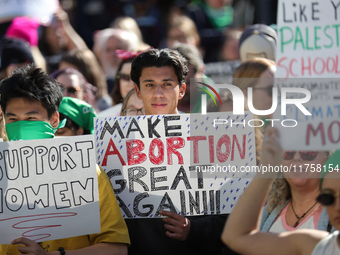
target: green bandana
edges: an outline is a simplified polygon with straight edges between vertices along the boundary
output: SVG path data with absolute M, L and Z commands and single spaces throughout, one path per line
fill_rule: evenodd
M 233 21 L 233 8 L 230 6 L 225 6 L 217 10 L 212 8 L 207 4 L 204 1 L 202 4 L 210 21 L 214 27 L 221 30 L 225 28 L 226 26 L 230 25 Z
M 69 118 L 82 128 L 86 130 L 89 130 L 93 135 L 94 131 L 93 118 L 96 117 L 95 111 L 94 110 L 92 106 L 81 100 L 74 98 L 68 97 L 64 97 L 59 107 L 59 112 L 63 114 Z
M 339 173 L 339 170 L 335 170 L 340 168 L 340 150 L 337 150 L 326 162 L 324 167 L 322 167 L 322 170 L 319 184 L 320 190 L 324 177 L 328 172 L 335 171 L 338 173 Z
M 60 122 L 59 126 L 55 129 L 48 123 L 44 121 L 26 121 L 22 120 L 24 121 L 18 121 L 11 123 L 6 124 L 6 130 L 9 141 L 26 140 L 41 139 L 50 138 L 54 138 L 54 134 L 57 129 L 62 127 L 64 126 L 66 121 L 64 121 Z

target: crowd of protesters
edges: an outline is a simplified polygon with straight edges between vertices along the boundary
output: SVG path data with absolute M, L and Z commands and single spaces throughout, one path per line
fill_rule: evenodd
M 189 82 L 194 78 L 213 84 L 212 80 L 205 74 L 205 64 L 222 61 L 241 61 L 233 76 L 233 84 L 239 87 L 247 99 L 249 86 L 253 89 L 252 100 L 254 107 L 259 110 L 268 110 L 272 103 L 272 91 L 276 69 L 275 56 L 277 39 L 275 26 L 267 26 L 275 22 L 276 5 L 267 6 L 261 1 L 236 0 L 158 1 L 119 1 L 113 6 L 110 1 L 62 1 L 50 26 L 42 26 L 35 20 L 25 17 L 18 17 L 0 26 L 4 33 L 0 44 L 1 52 L 0 80 L 1 102 L 0 136 L 4 141 L 37 139 L 89 134 L 94 132 L 93 117 L 98 116 L 127 116 L 196 113 L 201 109 L 200 90 Z M 339 197 L 340 187 L 336 173 L 311 174 L 302 176 L 291 173 L 282 173 L 275 180 L 270 178 L 254 178 L 244 193 L 231 214 L 187 217 L 168 211 L 160 211 L 162 218 L 124 220 L 109 179 L 104 171 L 97 165 L 101 223 L 101 233 L 38 243 L 23 237 L 13 240 L 12 245 L 0 245 L 1 254 L 195 254 L 340 254 L 340 201 Z M 287 165 L 304 166 L 308 164 L 326 165 L 332 162 L 338 165 L 340 153 L 332 151 L 283 151 L 278 143 L 279 131 L 270 127 L 257 127 L 255 131 L 257 165 Z M 233 111 L 233 98 L 228 90 L 219 90 L 223 105 L 208 103 L 208 112 Z M 29 135 L 19 130 L 32 130 Z M 267 18 L 263 20 L 259 18 L 264 12 Z M 264 120 L 272 116 L 256 116 Z

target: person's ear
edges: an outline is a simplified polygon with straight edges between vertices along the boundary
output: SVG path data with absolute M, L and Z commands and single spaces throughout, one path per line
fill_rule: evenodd
M 182 84 L 179 89 L 179 99 L 182 99 L 184 97 L 186 88 L 186 83 L 182 83 Z
M 50 119 L 50 123 L 53 128 L 57 128 L 59 124 L 60 120 L 59 119 L 59 114 L 58 112 L 54 112 L 52 115 L 52 117 Z
M 76 135 L 83 135 L 84 133 L 84 129 L 81 127 L 80 126 L 76 132 Z
M 142 98 L 140 92 L 140 91 L 137 85 L 135 83 L 134 88 L 135 90 L 138 98 L 141 100 L 142 100 Z

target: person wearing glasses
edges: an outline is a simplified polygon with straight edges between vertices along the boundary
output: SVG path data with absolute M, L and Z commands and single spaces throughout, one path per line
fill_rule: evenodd
M 248 93 L 248 87 L 252 87 L 252 100 L 254 108 L 258 110 L 267 110 L 271 108 L 272 104 L 272 90 L 274 82 L 274 77 L 276 70 L 276 65 L 274 61 L 264 58 L 252 58 L 242 63 L 235 71 L 233 77 L 233 84 L 240 88 L 243 92 L 245 97 L 245 101 L 247 101 Z M 271 117 L 269 116 L 259 116 L 264 120 Z
M 340 191 L 339 172 L 335 170 L 339 163 L 340 152 L 338 150 L 326 163 L 322 168 L 318 186 L 320 190 L 315 202 L 325 206 L 330 222 L 336 230 L 331 234 L 326 231 L 306 229 L 301 229 L 284 233 L 271 233 L 260 231 L 259 225 L 262 208 L 266 200 L 267 195 L 274 180 L 271 176 L 259 173 L 251 182 L 234 208 L 226 224 L 221 239 L 232 249 L 241 254 L 247 255 L 258 254 L 267 255 L 277 254 L 281 255 L 286 254 L 306 255 L 308 254 L 317 255 L 321 254 L 326 255 L 335 255 L 340 254 L 340 240 L 339 236 L 340 224 L 340 200 L 339 195 Z M 266 130 L 266 136 L 263 143 L 261 157 L 262 165 L 281 166 L 284 154 L 278 141 L 279 132 L 274 128 L 268 127 Z
M 319 194 L 319 180 L 320 174 L 317 170 L 325 164 L 326 160 L 330 157 L 332 152 L 328 151 L 285 151 L 283 156 L 282 165 L 291 169 L 291 171 L 286 173 L 281 172 L 274 182 L 269 193 L 267 203 L 263 210 L 262 221 L 261 219 L 260 230 L 276 233 L 281 233 L 298 229 L 317 229 L 331 232 L 335 230 L 330 223 L 326 210 L 321 204 L 316 202 L 316 198 Z
M 145 109 L 143 103 L 143 101 L 137 97 L 137 95 L 135 89 L 131 89 L 127 94 L 124 99 L 122 105 L 121 113 L 120 116 L 132 116 L 145 115 Z
M 63 96 L 75 98 L 82 100 L 90 104 L 95 108 L 96 104 L 96 99 L 95 97 L 97 89 L 92 84 L 88 83 L 84 76 L 78 71 L 72 68 L 67 68 L 63 69 L 59 69 L 50 75 L 55 79 L 61 84 L 64 89 L 63 92 Z
M 139 53 L 134 52 L 130 51 L 117 50 L 116 53 L 118 57 L 122 60 L 118 67 L 116 76 L 115 78 L 114 87 L 110 95 L 113 102 L 113 106 L 103 111 L 98 114 L 99 117 L 112 116 L 119 116 L 121 112 L 122 108 L 122 102 L 130 90 L 134 88 L 134 83 L 131 79 L 130 74 L 132 61 Z
M 55 130 L 61 127 L 59 111 L 66 114 L 86 130 L 93 129 L 93 110 L 91 107 L 80 100 L 66 97 L 63 101 L 69 106 L 62 104 L 60 109 L 59 107 L 63 97 L 60 85 L 53 79 L 32 65 L 29 65 L 15 70 L 10 78 L 4 79 L 1 83 L 1 101 L 0 105 L 5 117 L 7 135 L 9 141 L 29 140 L 38 139 L 53 139 Z M 0 246 L 0 254 L 9 254 L 13 255 L 24 254 L 65 254 L 69 255 L 76 254 L 127 254 L 127 247 L 130 243 L 129 234 L 113 190 L 110 180 L 104 171 L 97 165 L 96 169 L 98 180 L 100 221 L 101 229 L 100 233 L 40 242 L 38 243 L 22 236 L 12 241 L 11 245 L 5 244 Z M 90 214 L 88 220 L 92 219 Z

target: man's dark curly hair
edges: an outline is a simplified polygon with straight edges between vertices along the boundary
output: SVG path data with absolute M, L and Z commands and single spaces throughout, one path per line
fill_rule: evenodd
M 130 76 L 133 82 L 140 88 L 140 83 L 139 79 L 141 75 L 143 68 L 152 67 L 158 67 L 158 68 L 162 67 L 173 66 L 175 73 L 178 78 L 179 86 L 186 82 L 185 81 L 186 77 L 188 73 L 187 62 L 186 60 L 178 51 L 166 48 L 161 50 L 155 49 L 151 49 L 142 53 L 135 58 L 132 63 Z
M 6 113 L 7 102 L 13 98 L 23 98 L 29 102 L 39 102 L 47 111 L 49 119 L 54 112 L 58 111 L 59 106 L 63 96 L 61 87 L 59 83 L 54 79 L 50 77 L 46 74 L 39 68 L 37 68 L 33 65 L 27 65 L 27 66 L 15 69 L 11 77 L 2 80 L 0 84 L 1 100 L 0 104 L 3 112 Z

